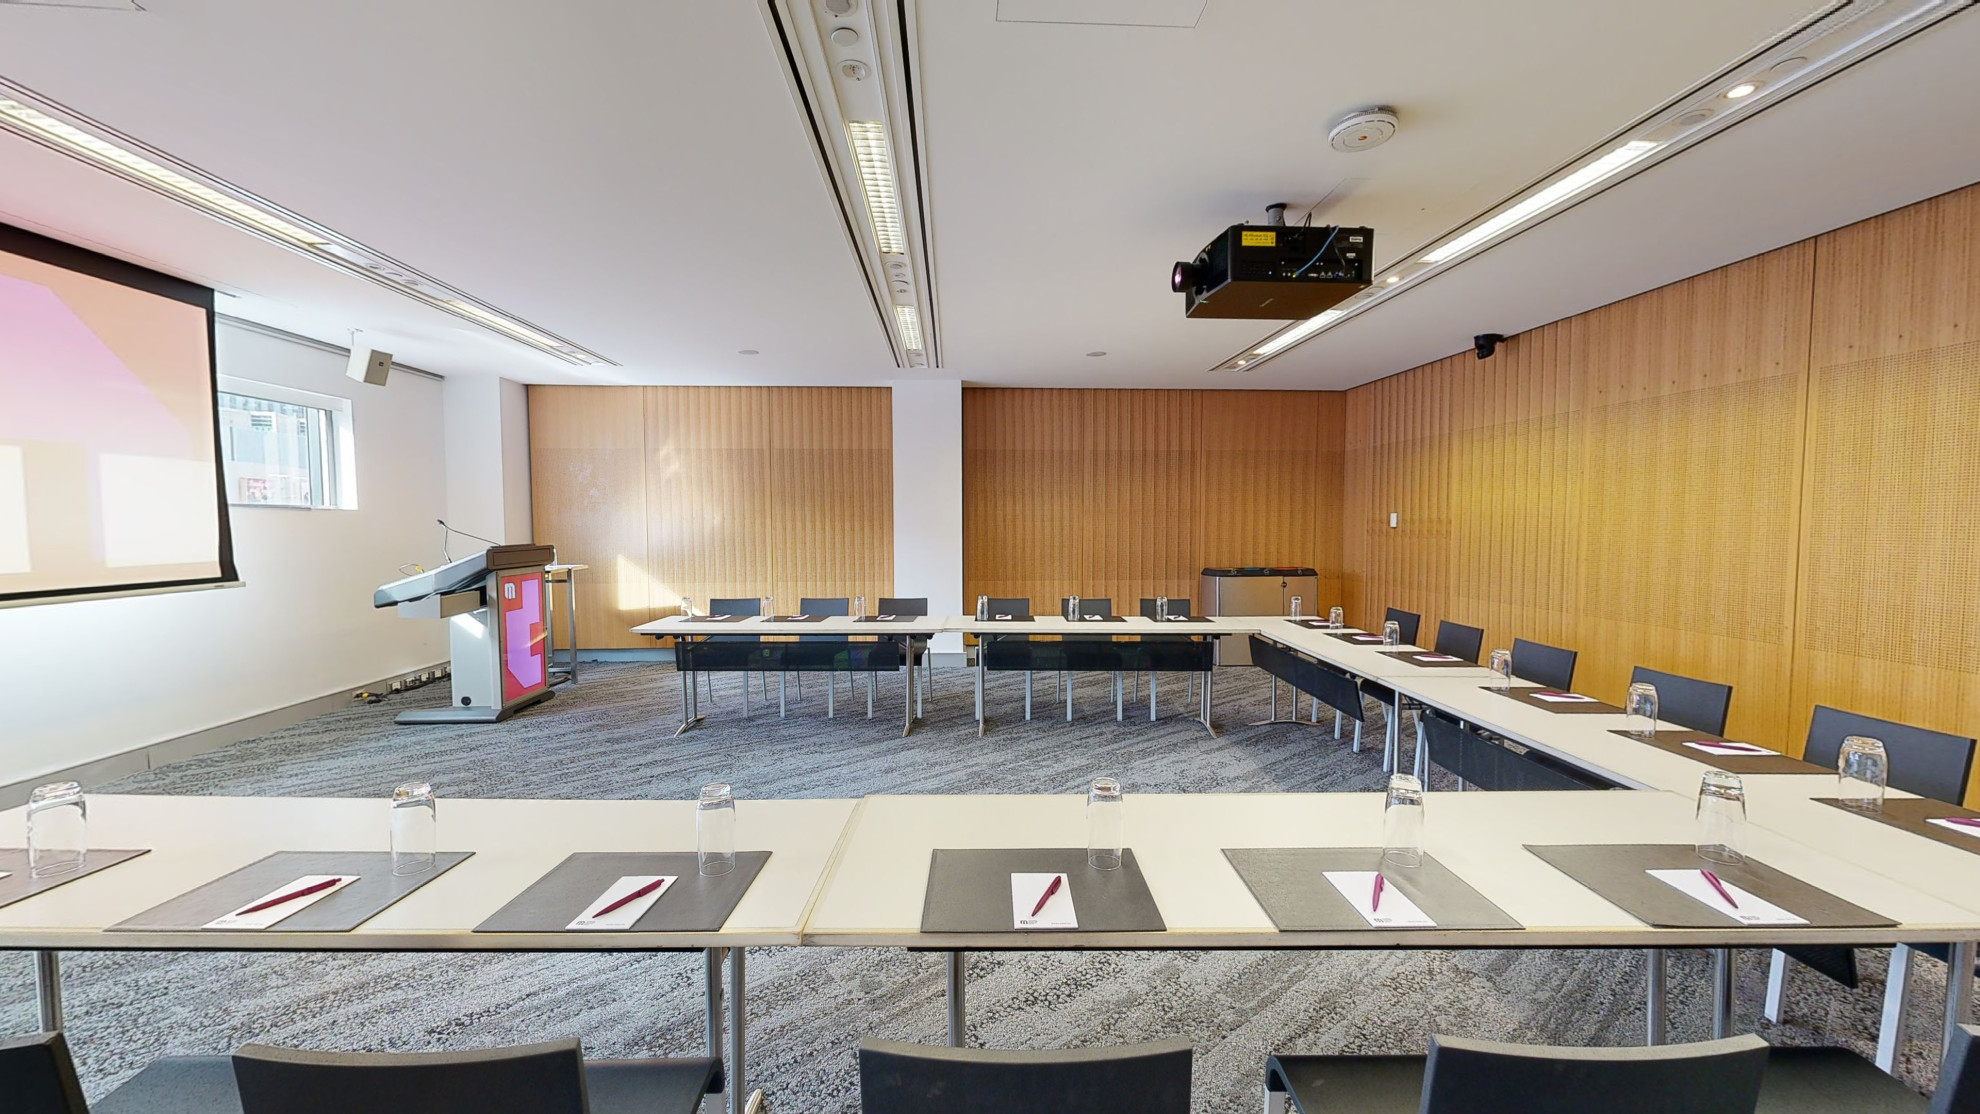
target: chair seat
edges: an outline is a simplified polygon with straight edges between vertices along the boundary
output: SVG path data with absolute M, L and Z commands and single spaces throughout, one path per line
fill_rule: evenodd
M 635 1060 L 587 1060 L 584 1065 L 586 1089 L 590 1114 L 696 1114 L 705 1094 L 722 1083 L 720 1059 L 686 1057 Z M 154 1062 L 109 1095 L 91 1104 L 92 1114 L 242 1114 L 231 1057 L 167 1057 Z
M 1842 1048 L 1771 1048 L 1756 1114 L 1915 1114 L 1926 1110 L 1929 1102 L 1858 1055 Z M 1282 1055 L 1267 1058 L 1267 1090 L 1285 1090 L 1298 1114 L 1415 1114 L 1420 1105 L 1425 1059 L 1420 1056 L 1368 1056 Z

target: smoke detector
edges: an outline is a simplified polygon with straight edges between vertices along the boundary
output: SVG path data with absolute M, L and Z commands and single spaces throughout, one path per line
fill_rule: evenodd
M 1385 107 L 1375 107 L 1350 113 L 1337 122 L 1329 131 L 1330 146 L 1337 151 L 1358 152 L 1379 146 L 1394 136 L 1400 121 L 1392 109 Z

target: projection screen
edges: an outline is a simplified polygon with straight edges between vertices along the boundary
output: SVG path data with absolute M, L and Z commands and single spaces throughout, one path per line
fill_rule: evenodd
M 213 292 L 188 282 L 0 224 L 0 606 L 216 585 L 236 580 L 216 433 Z

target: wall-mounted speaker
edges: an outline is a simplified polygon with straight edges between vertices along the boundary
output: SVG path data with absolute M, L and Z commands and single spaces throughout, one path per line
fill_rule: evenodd
M 378 386 L 385 386 L 392 364 L 392 354 L 371 349 L 355 348 L 351 351 L 346 373 L 350 379 Z

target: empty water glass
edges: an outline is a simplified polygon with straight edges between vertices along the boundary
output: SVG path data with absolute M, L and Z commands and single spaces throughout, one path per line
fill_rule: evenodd
M 31 791 L 27 807 L 26 822 L 30 877 L 42 878 L 82 871 L 87 855 L 87 805 L 79 783 L 71 781 L 40 786 Z
M 1489 667 L 1495 675 L 1493 687 L 1501 691 L 1510 690 L 1512 683 L 1512 656 L 1509 649 L 1493 649 L 1490 654 Z
M 1169 610 L 1169 602 L 1167 596 L 1158 596 L 1155 601 L 1156 617 L 1157 621 L 1164 621 L 1168 618 Z
M 1119 780 L 1109 777 L 1096 777 L 1091 782 L 1086 806 L 1088 833 L 1088 861 L 1091 868 L 1103 870 L 1119 869 L 1122 862 L 1124 837 L 1124 803 Z
M 703 876 L 717 876 L 729 874 L 735 866 L 736 820 L 735 802 L 731 786 L 725 783 L 712 783 L 701 788 L 696 810 L 696 833 L 699 873 Z
M 1888 779 L 1888 760 L 1884 744 L 1878 739 L 1861 736 L 1849 736 L 1844 739 L 1838 756 L 1839 804 L 1868 812 L 1881 812 Z
M 689 618 L 693 618 L 693 611 L 691 598 L 687 596 L 682 596 L 680 600 L 680 605 L 679 609 L 682 617 Z
M 854 597 L 853 617 L 857 620 L 865 619 L 866 613 L 866 598 L 863 595 Z
M 1069 621 L 1078 621 L 1080 614 L 1080 600 L 1076 595 L 1071 595 L 1066 599 L 1065 616 Z
M 1293 595 L 1290 599 L 1290 616 L 1296 619 L 1302 616 L 1303 598 L 1298 595 Z
M 1338 606 L 1330 607 L 1328 618 L 1328 626 L 1337 630 L 1344 627 L 1344 610 Z
M 1732 864 L 1743 862 L 1744 831 L 1746 815 L 1742 780 L 1737 774 L 1712 769 L 1702 776 L 1697 800 L 1696 817 L 1697 838 L 1695 848 L 1697 855 L 1709 861 Z
M 1412 775 L 1398 773 L 1391 776 L 1388 784 L 1384 815 L 1384 849 L 1382 859 L 1383 868 L 1413 869 L 1421 865 L 1424 819 L 1423 787 L 1419 779 Z
M 393 874 L 402 876 L 422 873 L 434 868 L 437 849 L 437 807 L 430 783 L 406 783 L 395 788 L 391 796 L 390 839 Z
M 773 618 L 775 614 L 774 609 L 774 601 L 773 597 L 767 596 L 759 598 L 759 614 L 765 618 Z
M 1384 623 L 1382 634 L 1383 645 L 1396 646 L 1401 644 L 1400 624 L 1396 621 L 1391 620 Z
M 1635 682 L 1630 685 L 1626 697 L 1625 711 L 1627 716 L 1626 729 L 1646 740 L 1654 739 L 1657 730 L 1658 708 L 1658 694 L 1654 685 L 1646 682 Z
M 975 618 L 979 621 L 987 621 L 989 617 L 989 597 L 986 595 L 980 595 L 977 597 Z

